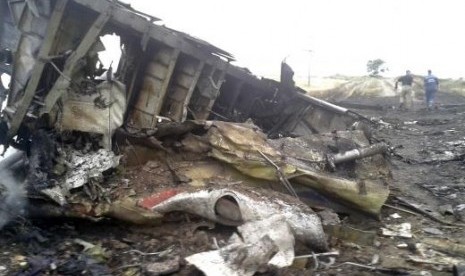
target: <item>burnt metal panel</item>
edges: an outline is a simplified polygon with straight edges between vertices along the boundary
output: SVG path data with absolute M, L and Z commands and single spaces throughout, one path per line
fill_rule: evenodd
M 221 58 L 212 54 L 209 50 L 214 50 L 214 48 L 209 48 L 203 49 L 198 47 L 197 43 L 188 43 L 193 40 L 184 36 L 179 32 L 175 32 L 163 26 L 159 26 L 154 24 L 146 18 L 132 13 L 128 13 L 126 9 L 122 7 L 115 7 L 114 13 L 113 22 L 128 28 L 132 29 L 140 34 L 148 33 L 149 37 L 154 40 L 162 43 L 170 47 L 179 49 L 181 52 L 194 58 L 205 62 L 205 64 L 214 66 L 239 79 L 242 79 L 247 82 L 249 86 L 265 90 L 270 89 L 267 84 L 263 82 L 255 76 L 251 74 L 248 70 L 234 66 L 230 66 L 228 62 Z M 112 2 L 105 0 L 73 0 L 74 2 L 98 12 L 104 12 L 112 6 Z
M 66 61 L 65 66 L 63 72 L 55 83 L 53 87 L 47 95 L 45 99 L 45 105 L 41 111 L 41 114 L 49 113 L 57 101 L 61 96 L 69 88 L 70 82 L 69 77 L 73 74 L 76 66 L 81 59 L 85 56 L 97 39 L 105 25 L 112 15 L 112 8 L 106 12 L 101 14 L 100 14 L 88 31 L 77 48 Z
M 20 23 L 20 19 L 26 7 L 26 1 L 24 0 L 7 0 L 9 1 L 5 1 L 5 3 L 8 2 L 8 4 L 10 12 L 11 17 L 14 23 L 14 24 L 19 25 Z
M 125 85 L 117 81 L 105 81 L 96 86 L 98 93 L 95 95 L 83 95 L 76 93 L 72 93 L 63 103 L 63 112 L 57 125 L 60 130 L 76 130 L 93 133 L 99 133 L 104 135 L 103 142 L 107 149 L 111 149 L 111 138 L 115 130 L 123 124 L 123 115 L 126 109 L 126 89 Z M 94 103 L 96 99 L 101 99 L 105 104 L 105 106 L 98 106 Z
M 184 58 L 176 67 L 170 88 L 164 103 L 164 107 L 162 111 L 162 115 L 171 118 L 173 121 L 180 122 L 185 120 L 187 116 L 187 107 L 205 63 L 191 58 Z
M 29 84 L 25 92 L 19 85 L 16 89 L 20 97 L 14 97 L 15 93 L 9 94 L 9 112 L 3 115 L 13 114 L 12 128 L 8 134 L 10 138 L 14 136 L 22 124 L 31 130 L 35 125 L 33 120 L 23 121 L 27 111 L 33 110 L 29 114 L 36 115 L 37 110 L 42 115 L 53 110 L 52 115 L 61 115 L 62 111 L 56 104 L 62 95 L 67 97 L 74 91 L 82 90 L 85 94 L 88 88 L 79 86 L 85 81 L 94 82 L 93 78 L 96 74 L 96 51 L 92 50 L 98 36 L 107 33 L 115 32 L 122 37 L 125 53 L 131 54 L 124 56 L 116 75 L 128 86 L 130 108 L 127 116 L 128 124 L 140 129 L 154 129 L 160 116 L 170 117 L 174 121 L 184 121 L 188 113 L 195 119 L 204 120 L 217 117 L 228 120 L 241 121 L 250 117 L 257 121 L 259 126 L 266 130 L 272 129 L 276 122 L 294 121 L 290 124 L 294 129 L 299 124 L 311 123 L 295 109 L 283 114 L 283 107 L 289 105 L 290 99 L 295 98 L 305 103 L 317 105 L 331 113 L 342 113 L 347 115 L 346 111 L 334 106 L 318 102 L 315 99 L 296 95 L 301 94 L 290 80 L 287 86 L 271 80 L 259 79 L 251 74 L 248 70 L 229 64 L 228 60 L 233 57 L 226 52 L 206 42 L 192 37 L 186 34 L 153 24 L 154 18 L 148 19 L 144 14 L 135 12 L 115 1 L 71 0 L 66 9 L 66 19 L 50 20 L 43 16 L 35 17 L 38 13 L 30 10 L 32 6 L 27 4 L 21 20 L 23 33 L 32 34 L 22 38 L 22 42 L 31 46 L 18 54 L 17 60 L 30 67 L 21 71 L 22 78 L 13 78 L 21 85 Z M 56 8 L 67 1 L 34 0 L 30 2 L 47 4 L 56 3 Z M 320 122 L 326 126 L 339 126 L 339 120 Z M 41 47 L 45 49 L 37 58 L 36 54 Z M 14 99 L 21 99 L 22 94 L 27 95 L 19 102 Z M 47 38 L 43 40 L 43 33 L 47 33 Z M 34 95 L 37 99 L 31 105 Z M 44 107 L 41 100 L 45 96 Z M 54 31 L 49 28 L 55 24 Z M 229 81 L 222 86 L 225 79 Z M 14 111 L 18 105 L 20 110 Z
M 22 90 L 27 81 L 27 87 L 25 88 L 24 95 L 17 106 L 17 110 L 11 120 L 8 134 L 8 138 L 13 138 L 18 130 L 35 94 L 38 85 L 40 80 L 45 63 L 44 60 L 48 55 L 53 43 L 53 39 L 58 28 L 66 6 L 67 0 L 58 1 L 53 11 L 46 29 L 46 33 L 42 34 L 44 36 L 43 41 L 39 34 L 22 33 L 19 47 L 23 50 L 16 53 L 14 73 L 12 77 L 11 92 L 9 99 L 9 105 L 18 96 L 17 93 Z M 34 23 L 43 22 L 42 18 L 33 17 L 28 19 L 33 22 L 27 24 L 26 18 L 21 18 L 21 22 L 24 22 L 25 27 L 33 27 Z M 40 47 L 37 58 L 35 58 L 33 49 Z M 23 17 L 32 15 L 32 12 L 28 11 L 23 13 Z M 47 14 L 47 11 L 41 12 Z
M 153 57 L 149 62 L 146 68 L 143 81 L 142 88 L 137 98 L 134 106 L 134 110 L 132 114 L 132 122 L 136 128 L 154 128 L 156 124 L 156 118 L 160 113 L 170 80 L 174 70 L 180 51 L 169 47 L 161 46 L 156 52 Z
M 221 87 L 225 79 L 226 71 L 217 68 L 212 65 L 207 71 L 205 69 L 198 82 L 196 92 L 192 98 L 188 107 L 194 119 L 199 120 L 207 120 L 212 110 L 212 108 L 218 96 L 219 96 Z
M 0 19 L 1 23 L 0 24 L 0 49 L 6 48 L 12 50 L 16 49 L 19 41 L 20 35 L 18 30 L 15 25 L 13 17 L 8 7 L 8 2 L 4 1 L 0 1 Z M 24 3 L 22 5 L 24 8 Z M 11 68 L 9 71 L 11 72 Z

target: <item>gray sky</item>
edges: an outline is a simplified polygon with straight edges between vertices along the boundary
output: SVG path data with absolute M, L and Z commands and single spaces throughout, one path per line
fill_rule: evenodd
M 269 0 L 236 0 L 232 1 L 210 0 L 172 0 L 166 1 L 126 0 L 135 8 L 151 14 L 162 19 L 166 25 L 205 40 L 234 54 L 238 60 L 237 64 L 248 68 L 257 75 L 272 77 L 278 75 L 281 60 L 287 56 L 288 62 L 293 66 L 297 76 L 306 76 L 309 66 L 312 75 L 319 76 L 336 74 L 355 75 L 366 75 L 366 64 L 369 59 L 381 58 L 386 61 L 390 71 L 389 75 L 400 75 L 408 68 L 415 74 L 423 75 L 429 67 L 439 77 L 461 77 L 465 75 L 463 69 L 465 65 L 465 37 L 462 32 L 465 25 L 465 1 L 457 0 L 289 0 L 285 1 Z M 310 54 L 305 50 L 313 50 Z

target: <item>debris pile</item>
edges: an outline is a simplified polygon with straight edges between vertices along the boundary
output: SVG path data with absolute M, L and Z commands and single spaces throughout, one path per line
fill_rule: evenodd
M 89 272 L 100 275 L 115 274 L 135 275 L 142 272 L 158 275 L 173 273 L 181 269 L 198 269 L 208 275 L 253 275 L 257 272 L 355 265 L 347 262 L 336 265 L 336 257 L 344 252 L 328 251 L 341 241 L 373 245 L 375 235 L 347 227 L 343 217 L 354 215 L 373 221 L 380 220 L 382 207 L 387 202 L 392 175 L 388 155 L 392 147 L 372 136 L 371 129 L 382 124 L 353 111 L 312 97 L 294 85 L 292 69 L 283 62 L 281 81 L 260 79 L 234 64 L 232 55 L 204 41 L 154 23 L 159 19 L 135 10 L 117 1 L 66 0 L 60 1 L 37 0 L 33 1 L 4 1 L 0 4 L 4 13 L 0 39 L 2 72 L 9 74 L 13 82 L 2 90 L 5 94 L 0 122 L 0 142 L 5 148 L 12 147 L 17 151 L 0 163 L 0 228 L 15 218 L 74 218 L 115 223 L 129 223 L 147 227 L 150 232 L 173 228 L 179 239 L 191 237 L 193 241 L 173 246 L 174 242 L 146 241 L 144 253 L 136 237 L 114 240 L 106 238 L 104 243 L 76 238 L 72 225 L 63 232 L 71 233 L 66 243 L 42 254 L 36 249 L 33 257 L 17 256 L 13 270 L 35 273 L 50 271 L 65 274 Z M 100 61 L 98 53 L 105 50 L 100 38 L 107 34 L 119 35 L 122 54 L 114 68 Z M 389 224 L 382 228 L 382 236 L 412 238 L 411 225 L 407 222 L 399 225 Z M 55 241 L 52 234 L 39 229 L 28 237 L 38 249 Z M 116 254 L 126 261 L 143 258 L 144 262 L 116 267 L 109 265 Z M 395 271 L 376 266 L 375 257 L 370 264 L 358 266 L 377 271 Z M 437 235 L 440 229 L 424 228 L 425 233 Z M 202 230 L 206 226 L 210 229 L 219 229 L 215 235 Z M 79 253 L 70 254 L 70 247 L 79 248 Z M 424 242 L 431 246 L 442 247 L 432 241 Z M 412 254 L 411 261 L 419 262 Z

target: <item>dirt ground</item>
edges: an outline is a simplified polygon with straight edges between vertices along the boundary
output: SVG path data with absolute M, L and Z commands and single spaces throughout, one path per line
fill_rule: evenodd
M 465 98 L 441 92 L 438 96 L 438 109 L 427 111 L 420 95 L 415 102 L 414 111 L 398 111 L 397 97 L 359 97 L 346 99 L 339 104 L 354 107 L 355 111 L 382 122 L 373 133 L 374 138 L 388 143 L 395 149 L 391 155 L 393 182 L 391 186 L 391 194 L 379 220 L 353 216 L 342 218 L 344 231 L 336 233 L 327 230 L 332 251 L 339 251 L 340 255 L 335 257 L 319 258 L 317 262 L 311 257 L 287 269 L 267 272 L 258 275 L 375 275 L 379 274 L 414 275 L 451 275 L 452 260 L 442 265 L 436 257 L 461 257 L 450 254 L 433 256 L 429 250 L 422 251 L 421 246 L 428 237 L 454 243 L 465 239 L 464 228 L 453 224 L 458 223 L 453 215 L 440 214 L 447 204 L 453 207 L 462 203 L 465 195 L 465 165 L 463 161 L 465 154 Z M 175 214 L 161 225 L 140 227 L 107 220 L 98 222 L 71 220 L 32 221 L 20 219 L 0 232 L 0 275 L 159 275 L 150 271 L 153 266 L 160 267 L 179 258 L 180 267 L 171 275 L 203 275 L 193 267 L 187 265 L 183 258 L 193 253 L 214 249 L 214 240 L 221 246 L 235 229 L 210 223 L 198 218 L 181 214 Z M 412 238 L 392 237 L 383 236 L 380 229 L 388 224 L 411 223 Z M 143 181 L 148 179 L 141 170 L 137 168 L 126 172 L 128 178 Z M 413 212 L 401 200 L 423 204 L 424 214 Z M 421 256 L 432 264 L 423 264 L 410 261 L 408 256 Z M 296 248 L 296 255 L 312 254 L 307 248 Z M 465 256 L 462 251 L 462 259 L 465 264 Z

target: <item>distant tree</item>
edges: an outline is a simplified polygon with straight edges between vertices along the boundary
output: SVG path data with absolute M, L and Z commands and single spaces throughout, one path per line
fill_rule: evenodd
M 367 71 L 371 77 L 372 76 L 375 77 L 380 75 L 380 72 L 383 73 L 386 71 L 388 71 L 388 69 L 385 65 L 385 61 L 384 61 L 381 59 L 375 59 L 373 60 L 369 60 L 367 63 Z

